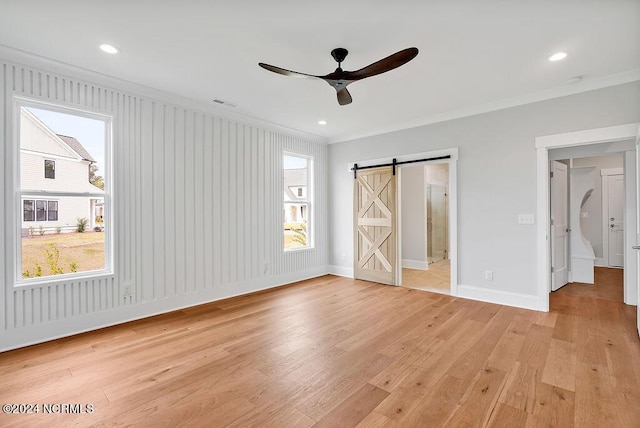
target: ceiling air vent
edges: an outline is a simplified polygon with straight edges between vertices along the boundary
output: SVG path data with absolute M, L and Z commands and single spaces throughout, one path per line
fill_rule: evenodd
M 236 107 L 236 104 L 232 103 L 231 102 L 219 99 L 213 99 L 213 102 L 218 104 L 223 105 L 230 107 Z

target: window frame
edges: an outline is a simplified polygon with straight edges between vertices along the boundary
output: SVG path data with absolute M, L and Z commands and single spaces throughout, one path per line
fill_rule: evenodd
M 282 232 L 282 243 L 284 253 L 312 250 L 315 249 L 314 235 L 314 210 L 313 187 L 314 157 L 310 155 L 292 151 L 284 150 L 282 153 L 282 165 L 281 170 L 283 175 L 281 188 L 282 200 L 282 208 L 281 212 L 283 217 L 281 218 L 280 225 Z M 301 203 L 306 205 L 307 209 L 307 245 L 298 247 L 288 248 L 284 247 L 284 228 L 285 220 L 284 213 L 288 206 L 293 203 Z M 292 157 L 305 159 L 307 163 L 306 195 L 294 201 L 287 201 L 284 197 L 285 190 L 284 167 L 284 157 Z M 298 198 L 297 192 L 292 192 Z
M 12 211 L 14 220 L 14 247 L 13 251 L 14 263 L 14 287 L 22 287 L 37 284 L 52 284 L 70 279 L 85 278 L 96 278 L 114 275 L 114 245 L 113 207 L 113 176 L 112 172 L 113 154 L 113 130 L 114 116 L 99 112 L 86 109 L 80 109 L 62 102 L 51 103 L 18 96 L 13 96 L 13 129 L 14 202 Z M 32 108 L 81 117 L 104 122 L 104 154 L 105 164 L 102 172 L 105 182 L 104 193 L 90 193 L 59 191 L 45 191 L 37 189 L 21 189 L 21 148 L 20 124 L 22 108 Z M 33 200 L 33 217 L 37 218 L 36 200 L 46 200 L 46 211 L 47 221 L 59 221 L 57 220 L 48 220 L 48 212 L 49 202 L 55 202 L 57 206 L 56 217 L 59 218 L 59 198 L 64 196 L 79 197 L 95 197 L 104 199 L 104 231 L 105 241 L 104 268 L 95 270 L 31 278 L 22 278 L 22 227 L 24 216 L 23 200 Z

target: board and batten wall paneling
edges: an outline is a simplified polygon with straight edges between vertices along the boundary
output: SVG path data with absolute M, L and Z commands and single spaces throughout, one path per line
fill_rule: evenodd
M 7 218 L 6 214 L 7 210 L 6 204 L 7 196 L 11 194 L 11 181 L 6 179 L 6 174 L 11 170 L 9 167 L 9 160 L 6 155 L 7 149 L 6 128 L 6 106 L 10 101 L 6 95 L 8 91 L 7 64 L 0 63 L 0 137 L 4 140 L 3 147 L 0 148 L 0 174 L 4 174 L 0 183 L 0 281 L 6 286 L 0 287 L 0 335 L 6 331 L 8 324 L 8 314 L 7 307 L 8 297 L 10 293 L 9 287 L 5 285 L 8 270 L 6 264 L 6 252 L 10 251 L 10 247 L 12 243 L 7 237 L 5 233 Z
M 142 317 L 274 286 L 327 272 L 327 147 L 323 144 L 277 130 L 215 116 L 210 113 L 180 106 L 157 97 L 147 96 L 90 83 L 92 74 L 78 70 L 79 79 L 1 60 L 0 129 L 5 141 L 0 153 L 3 181 L 0 191 L 0 288 L 0 351 Z M 14 97 L 99 113 L 112 117 L 113 135 L 111 174 L 114 273 L 87 278 L 63 278 L 44 283 L 15 286 L 17 233 L 13 230 L 18 209 L 14 206 L 17 171 L 13 161 L 17 156 L 14 138 Z M 283 249 L 282 162 L 283 150 L 313 157 L 313 218 L 314 248 L 288 252 Z M 132 296 L 123 296 L 123 287 L 131 287 Z

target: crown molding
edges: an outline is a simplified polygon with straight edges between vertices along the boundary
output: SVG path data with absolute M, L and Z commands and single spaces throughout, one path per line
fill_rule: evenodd
M 633 82 L 640 81 L 640 68 L 629 71 L 590 79 L 586 78 L 579 83 L 560 86 L 550 89 L 475 106 L 459 109 L 428 117 L 402 123 L 402 124 L 374 130 L 364 133 L 349 134 L 328 140 L 329 145 L 394 132 L 410 129 L 442 122 L 510 108 L 566 96 Z
M 304 132 L 242 113 L 232 111 L 227 108 L 209 104 L 176 94 L 167 92 L 161 90 L 125 80 L 42 56 L 0 44 L 0 57 L 13 63 L 63 75 L 90 83 L 102 85 L 114 90 L 125 91 L 129 93 L 210 114 L 217 117 L 260 127 L 267 130 L 301 138 L 315 143 L 326 144 L 328 140 L 324 137 Z

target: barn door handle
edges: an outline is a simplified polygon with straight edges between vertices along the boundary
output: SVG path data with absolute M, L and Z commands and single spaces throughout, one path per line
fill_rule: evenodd
M 640 246 L 632 246 L 632 249 L 639 250 L 640 250 Z

